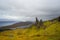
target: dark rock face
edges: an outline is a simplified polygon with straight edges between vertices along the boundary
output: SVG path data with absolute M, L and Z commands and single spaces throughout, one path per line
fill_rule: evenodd
M 42 26 L 43 26 L 43 22 L 41 18 L 40 22 L 36 16 L 36 20 L 35 25 L 36 25 L 38 29 Z
M 11 30 L 9 29 L 0 29 L 0 32 L 6 31 L 7 30 Z
M 59 15 L 58 20 L 60 23 L 60 17 Z
M 37 17 L 36 18 L 36 25 L 39 24 L 39 21 Z
M 38 27 L 36 28 L 40 28 L 39 21 L 37 17 L 36 16 L 36 20 L 35 25 Z
M 43 26 L 43 22 L 41 18 L 40 22 L 40 26 Z

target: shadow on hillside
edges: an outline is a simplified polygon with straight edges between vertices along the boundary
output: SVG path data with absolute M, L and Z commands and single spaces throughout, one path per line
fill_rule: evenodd
M 8 30 L 12 30 L 10 29 L 0 29 L 0 32 L 7 31 Z

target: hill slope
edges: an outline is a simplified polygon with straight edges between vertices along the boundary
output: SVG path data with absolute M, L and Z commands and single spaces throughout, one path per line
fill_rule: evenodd
M 0 32 L 0 40 L 60 40 L 60 22 L 56 19 L 52 20 L 54 21 L 49 20 L 51 21 L 45 21 L 44 24 L 45 28 L 42 28 L 42 25 L 41 28 L 38 29 L 37 26 L 33 25 L 29 28 L 21 29 L 21 28 L 13 30 L 3 31 L 5 32 Z

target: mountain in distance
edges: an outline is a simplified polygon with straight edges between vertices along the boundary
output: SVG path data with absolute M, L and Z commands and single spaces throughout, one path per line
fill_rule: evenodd
M 5 26 L 1 26 L 0 29 L 8 29 L 19 28 L 21 27 L 24 28 L 24 25 L 26 27 L 32 24 L 34 22 L 30 22 L 28 21 L 26 22 L 17 22 L 13 24 Z
M 0 27 L 3 26 L 11 25 L 17 22 L 15 21 L 0 21 Z

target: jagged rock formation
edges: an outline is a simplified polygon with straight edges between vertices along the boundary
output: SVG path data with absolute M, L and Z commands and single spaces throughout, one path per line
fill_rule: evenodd
M 36 20 L 35 25 L 38 27 L 36 28 L 41 28 L 39 27 L 43 26 L 43 22 L 41 18 L 40 22 L 36 16 Z
M 36 27 L 39 23 L 39 21 L 37 17 L 36 18 L 36 23 L 35 21 Z
M 36 28 L 40 28 L 39 21 L 37 17 L 36 16 L 36 20 L 35 25 L 38 27 Z
M 59 15 L 58 20 L 60 23 L 60 17 Z
M 43 26 L 43 22 L 41 18 L 40 22 L 40 26 Z

